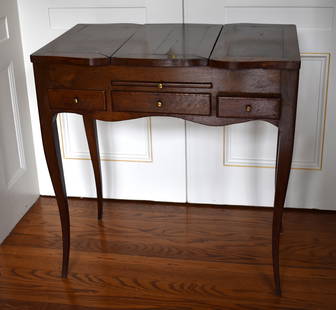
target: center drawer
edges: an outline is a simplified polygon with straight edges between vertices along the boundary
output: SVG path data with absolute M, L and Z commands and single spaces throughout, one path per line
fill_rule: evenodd
M 206 115 L 210 115 L 210 94 L 197 93 L 186 93 L 142 92 L 132 91 L 134 92 L 112 91 L 112 103 L 114 111 L 127 112 L 145 112 L 154 113 L 177 114 Z

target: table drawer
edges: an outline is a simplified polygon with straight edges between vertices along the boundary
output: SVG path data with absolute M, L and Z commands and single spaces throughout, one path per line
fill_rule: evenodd
M 132 92 L 114 91 L 112 94 L 113 111 L 132 112 L 143 112 L 173 114 L 209 115 L 210 115 L 210 94 L 194 93 L 167 93 L 159 92 L 161 93 L 151 92 Z
M 86 111 L 101 111 L 106 110 L 105 91 L 101 90 L 82 90 L 60 89 L 49 89 L 48 92 L 49 103 L 50 107 L 54 109 Z
M 277 97 L 267 98 L 233 97 L 223 96 L 218 96 L 217 116 L 221 117 L 236 118 L 248 118 L 275 119 L 279 119 L 280 115 L 280 98 Z

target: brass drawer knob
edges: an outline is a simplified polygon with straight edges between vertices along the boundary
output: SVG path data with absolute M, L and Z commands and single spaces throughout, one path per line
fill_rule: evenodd
M 252 108 L 251 105 L 246 105 L 245 110 L 247 112 L 251 112 Z
M 156 107 L 161 108 L 163 104 L 161 101 L 157 101 L 156 103 Z
M 159 89 L 162 89 L 163 88 L 163 84 L 161 83 L 159 83 L 158 86 Z
M 79 101 L 78 97 L 74 97 L 73 99 L 73 103 L 76 104 L 80 103 L 79 102 Z

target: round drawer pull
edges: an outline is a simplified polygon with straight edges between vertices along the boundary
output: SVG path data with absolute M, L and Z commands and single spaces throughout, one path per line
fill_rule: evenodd
M 252 108 L 251 105 L 246 105 L 245 110 L 247 112 L 251 112 Z
M 78 104 L 79 103 L 79 99 L 76 97 L 73 98 L 73 103 Z
M 161 108 L 163 104 L 161 101 L 157 101 L 156 103 L 156 107 Z
M 158 86 L 159 89 L 162 89 L 163 88 L 163 84 L 161 83 L 159 83 Z

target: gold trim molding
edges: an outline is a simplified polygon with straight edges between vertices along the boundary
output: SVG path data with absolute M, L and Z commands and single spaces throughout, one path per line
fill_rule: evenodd
M 111 159 L 101 158 L 101 161 L 112 162 L 132 162 L 151 163 L 153 162 L 152 131 L 152 126 L 151 119 L 149 116 L 147 119 L 147 144 L 148 150 L 147 148 L 148 159 Z M 60 146 L 61 150 L 62 158 L 66 160 L 91 160 L 91 158 L 89 157 L 70 157 L 65 154 L 65 142 L 64 123 L 63 114 L 65 113 L 60 113 L 57 118 L 59 135 L 60 137 Z
M 328 97 L 329 87 L 330 71 L 331 53 L 325 53 L 312 52 L 308 53 L 301 53 L 301 56 L 323 56 L 327 58 L 326 62 L 325 79 L 325 83 L 323 91 L 324 97 L 323 105 L 322 109 L 323 113 L 323 118 L 320 135 L 321 135 L 320 155 L 319 160 L 320 158 L 319 166 L 318 168 L 302 167 L 293 167 L 292 170 L 299 170 L 318 171 L 322 170 L 324 153 L 325 134 L 325 130 L 327 113 Z M 239 167 L 260 168 L 275 168 L 275 165 L 264 165 L 234 164 L 226 164 L 225 151 L 225 133 L 226 127 L 223 127 L 223 135 L 222 140 L 223 144 L 222 151 L 223 166 L 230 167 Z

